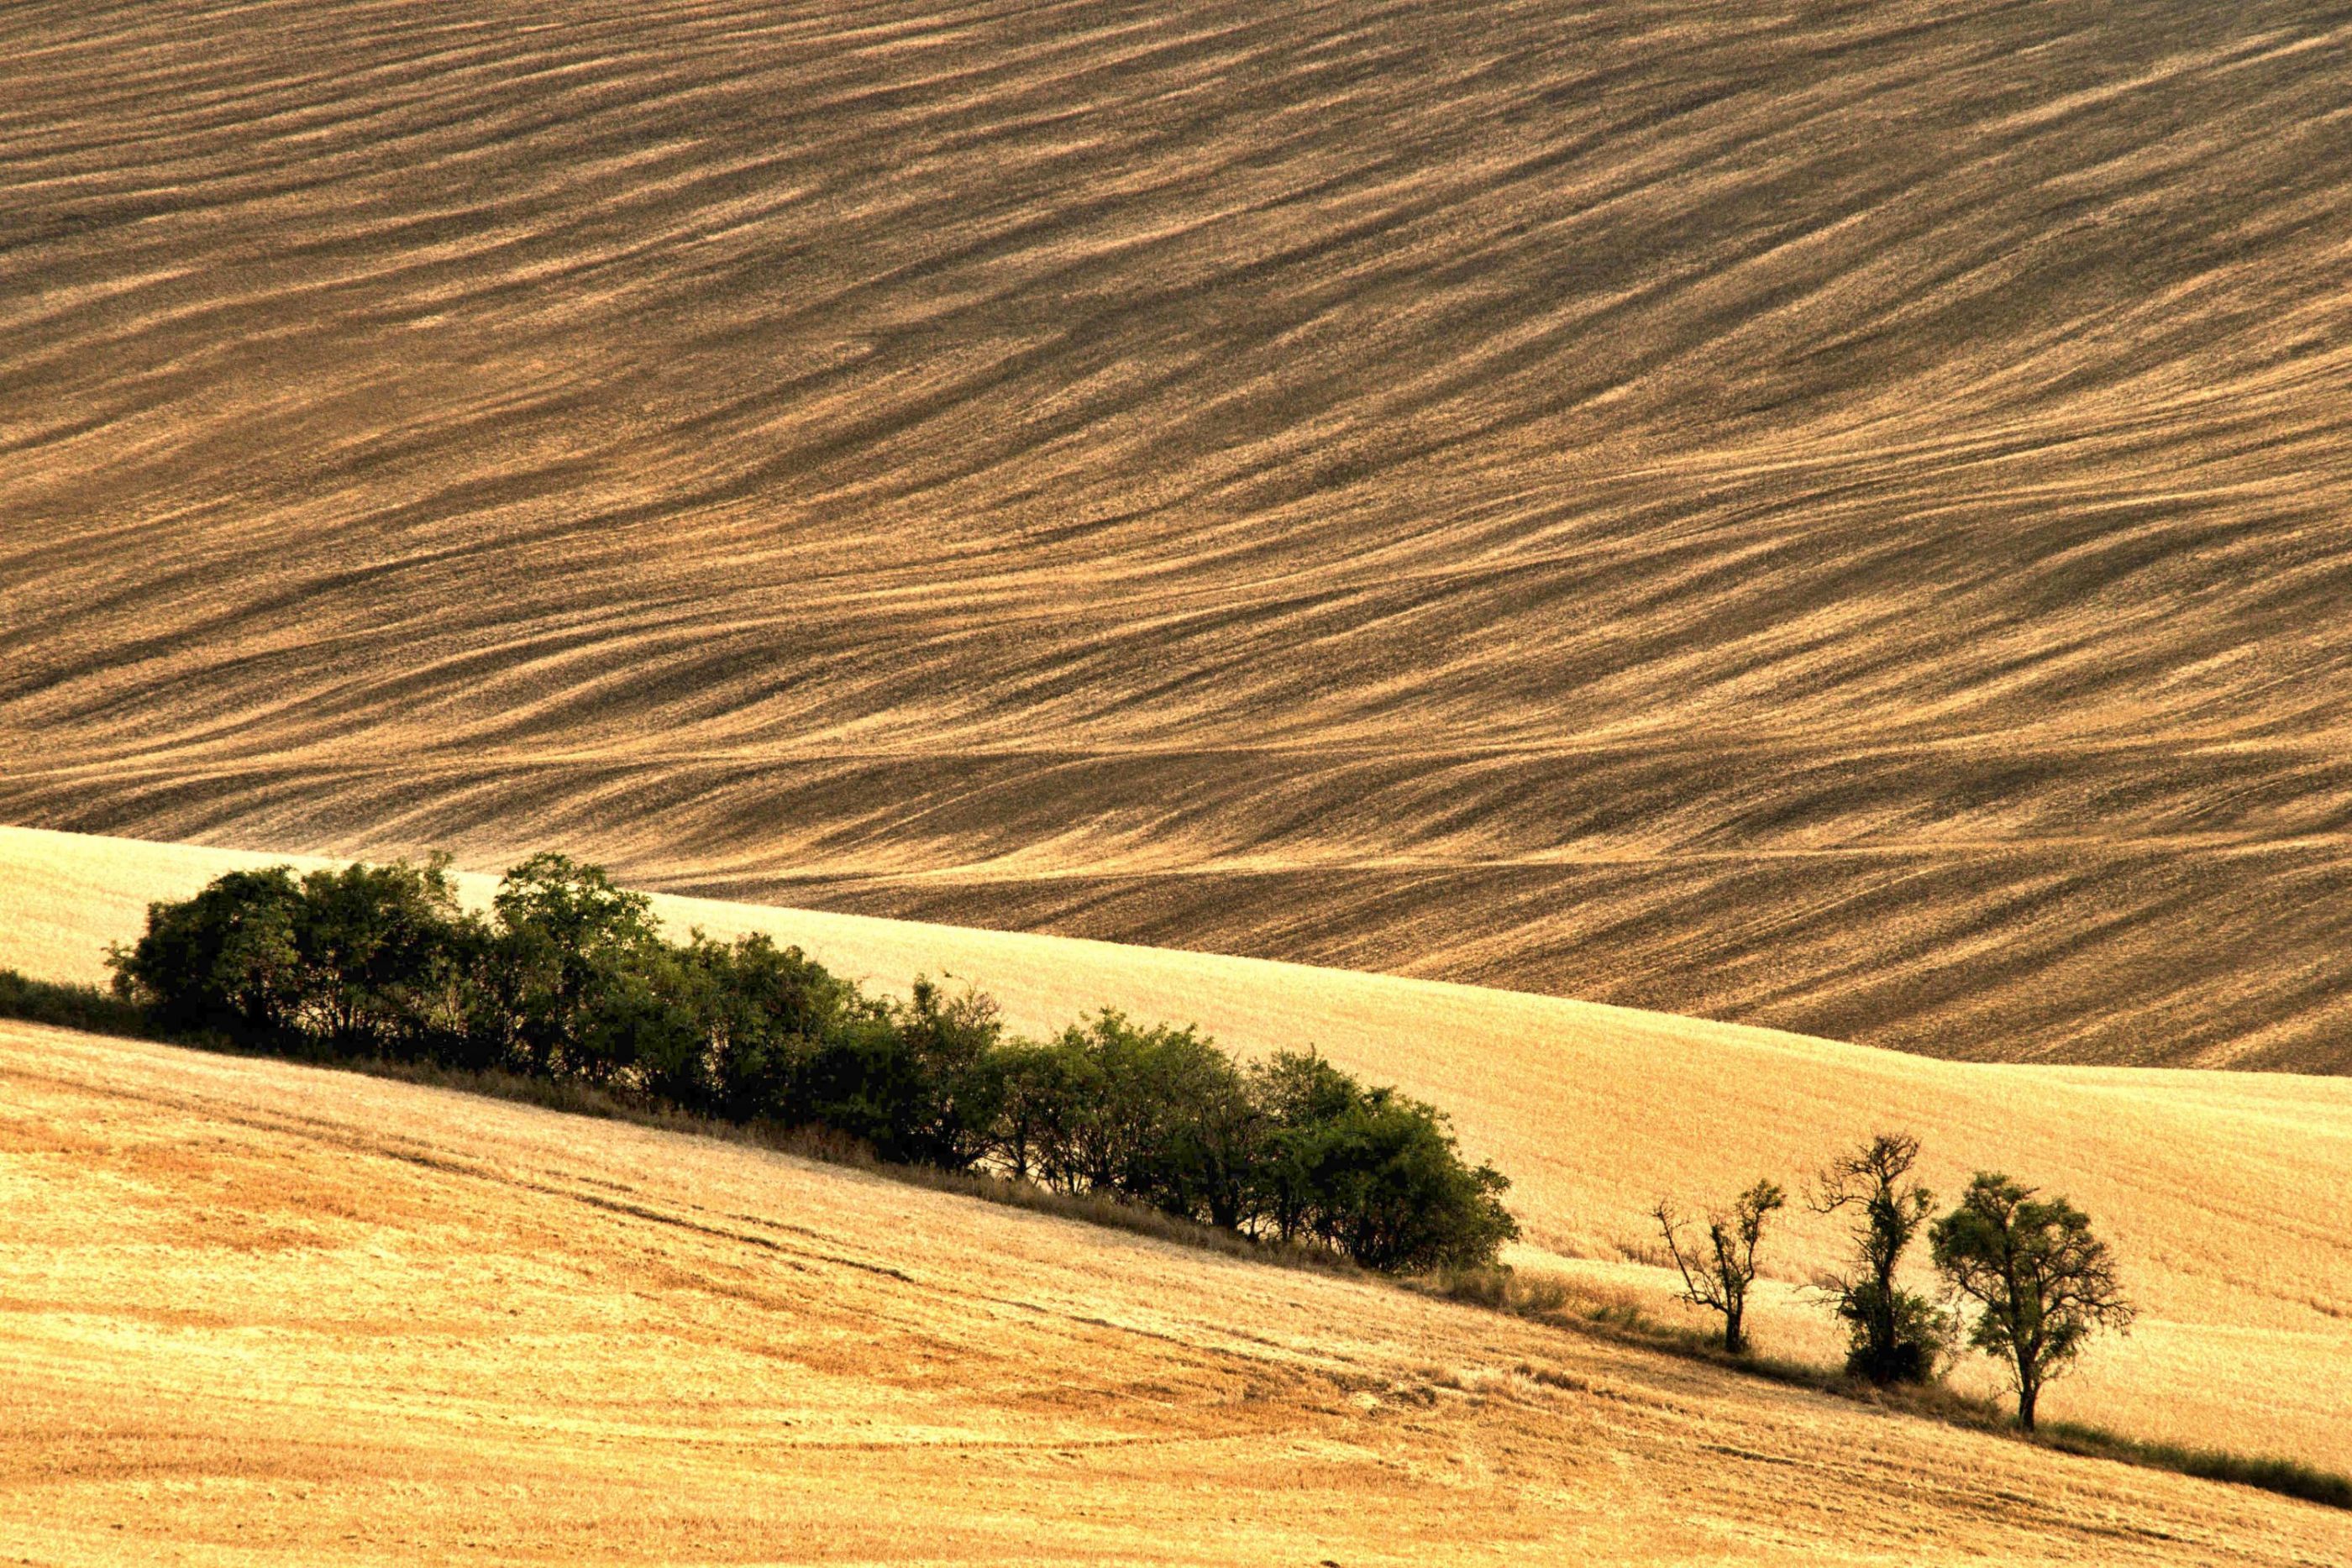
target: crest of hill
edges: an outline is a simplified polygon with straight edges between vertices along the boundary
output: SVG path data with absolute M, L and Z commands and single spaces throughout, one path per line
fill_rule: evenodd
M 1343 1067 L 1433 1101 L 1451 1112 L 1468 1155 L 1492 1160 L 1516 1180 L 1510 1199 L 1528 1235 L 1517 1261 L 1664 1301 L 1667 1281 L 1648 1251 L 1645 1210 L 1658 1196 L 1719 1199 L 1763 1173 L 1795 1179 L 1836 1151 L 1892 1126 L 1923 1138 L 1923 1176 L 1948 1198 L 1974 1168 L 1993 1168 L 2072 1197 L 2114 1241 L 2144 1317 L 2128 1339 L 2101 1343 L 2078 1375 L 2054 1385 L 2044 1409 L 2152 1438 L 2281 1453 L 2327 1468 L 2352 1469 L 2341 1413 L 2352 1398 L 2352 1081 L 2293 1075 L 1953 1063 L 1843 1043 L 1536 996 L 1210 955 L 662 896 L 656 909 L 674 927 L 767 932 L 877 989 L 900 989 L 917 972 L 960 977 L 997 996 L 1015 1027 L 1043 1030 L 1107 1003 L 1145 1019 L 1198 1021 L 1242 1053 L 1311 1042 Z M 135 936 L 147 900 L 184 895 L 221 872 L 267 856 L 0 829 L 0 964 L 56 979 L 94 978 L 106 943 Z M 1774 1249 L 1757 1333 L 1769 1346 L 1834 1361 L 1834 1325 L 1801 1287 L 1839 1257 L 1839 1231 L 1811 1216 L 1791 1215 Z M 469 876 L 467 896 L 486 897 L 489 879 Z M 1963 1385 L 1992 1389 L 1980 1368 Z
M 500 0 L 441 13 L 385 0 L 131 6 L 28 0 L 0 15 L 0 817 L 48 827 L 378 854 L 449 844 L 478 864 L 562 841 L 651 886 L 1258 955 L 1590 997 L 1962 1057 L 2341 1069 L 2352 1027 L 2352 660 L 2340 608 L 2351 593 L 2351 74 L 2342 7 L 2318 0 L 1985 0 L 1877 5 L 1167 0 L 971 5 Z

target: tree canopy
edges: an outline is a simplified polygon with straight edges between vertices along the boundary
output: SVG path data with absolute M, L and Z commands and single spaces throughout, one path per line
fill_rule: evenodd
M 991 999 L 917 978 L 906 998 L 877 998 L 768 937 L 667 939 L 645 895 L 616 887 L 601 868 L 543 852 L 509 872 L 484 915 L 462 910 L 443 862 L 229 873 L 187 900 L 152 904 L 141 940 L 111 954 L 118 990 L 168 1030 L 220 1033 L 245 1047 L 310 1056 L 376 1056 L 578 1082 L 717 1119 L 829 1130 L 890 1161 L 999 1175 L 1066 1192 L 1098 1193 L 1253 1237 L 1332 1249 L 1370 1268 L 1399 1271 L 1487 1264 L 1519 1230 L 1500 1199 L 1509 1183 L 1489 1166 L 1465 1164 L 1444 1113 L 1390 1087 L 1367 1087 L 1307 1050 L 1244 1067 L 1194 1028 L 1138 1023 L 1108 1008 L 1041 1041 L 1009 1036 Z
M 1956 1208 L 1933 1225 L 1929 1241 L 1935 1263 L 1954 1290 L 1979 1309 L 1969 1338 L 1973 1346 L 2005 1362 L 2018 1396 L 2020 1425 L 2033 1427 L 2039 1395 L 2048 1380 L 2067 1369 L 2099 1329 L 2126 1330 L 2136 1312 L 2124 1296 L 2108 1245 L 2092 1233 L 2088 1216 L 2062 1198 L 2046 1198 L 1997 1173 L 1979 1172 Z

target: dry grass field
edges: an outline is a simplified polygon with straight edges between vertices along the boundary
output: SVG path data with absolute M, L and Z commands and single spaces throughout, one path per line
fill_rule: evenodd
M 1890 0 L 1885 4 L 1307 0 L 493 0 L 450 9 L 393 0 L 17 0 L 0 31 L 0 821 L 256 847 L 381 853 L 446 844 L 474 865 L 558 842 L 672 890 L 1241 953 L 1574 995 L 1960 1057 L 2343 1069 L 2352 1024 L 2352 23 L 2332 0 Z
M 1107 1002 L 1145 1018 L 1199 1020 L 1239 1051 L 1311 1041 L 1345 1067 L 1404 1086 L 1450 1109 L 1467 1150 L 1505 1168 L 1528 1238 L 1517 1260 L 1641 1302 L 1665 1316 L 1665 1274 L 1648 1258 L 1645 1211 L 1655 1197 L 1720 1197 L 1764 1173 L 1790 1181 L 1844 1145 L 1892 1125 L 1923 1137 L 1925 1178 L 1948 1197 L 1980 1166 L 2071 1195 L 2113 1239 L 2144 1317 L 2128 1339 L 2100 1342 L 2079 1375 L 2052 1386 L 2044 1414 L 2106 1425 L 2132 1436 L 2276 1454 L 2352 1471 L 2352 1080 L 2290 1075 L 1943 1062 L 1894 1051 L 1540 997 L 1255 960 L 847 915 L 662 898 L 658 908 L 673 925 L 771 932 L 878 988 L 899 989 L 918 970 L 983 982 L 1017 1026 L 1042 1030 Z M 184 895 L 219 872 L 257 856 L 0 829 L 0 964 L 59 979 L 93 977 L 105 942 L 135 935 L 146 899 Z M 1832 1363 L 1842 1348 L 1829 1317 L 1800 1288 L 1838 1252 L 1835 1230 L 1796 1214 L 1773 1249 L 1758 1331 L 1766 1349 Z M 1979 1362 L 1959 1382 L 1990 1393 L 1995 1381 Z M 219 1067 L 239 1083 L 278 1069 Z
M 2352 1555 L 2352 1516 L 2242 1489 L 2048 1454 L 1383 1288 L 1237 1262 L 740 1148 L 380 1081 L 0 1023 L 0 1553 L 9 1562 L 340 1565 L 438 1563 L 1337 1563 L 1566 1561 L 1641 1563 L 2325 1563 Z

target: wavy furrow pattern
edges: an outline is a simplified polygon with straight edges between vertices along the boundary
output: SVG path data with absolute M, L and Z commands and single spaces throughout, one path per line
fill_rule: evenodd
M 1580 995 L 1960 1056 L 2352 1067 L 2352 18 L 2331 4 L 406 4 L 16 5 L 0 30 L 0 819 L 47 826 L 336 853 L 451 847 L 471 865 L 555 841 L 677 890 L 1283 956 Z

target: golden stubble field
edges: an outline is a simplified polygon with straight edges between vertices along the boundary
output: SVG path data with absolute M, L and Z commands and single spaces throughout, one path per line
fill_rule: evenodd
M 1341 1563 L 1555 1560 L 1672 1563 L 2320 1563 L 2352 1552 L 2347 1515 L 2247 1490 L 2036 1452 L 1369 1285 L 1236 1262 L 740 1148 L 359 1077 L 0 1023 L 0 1553 L 19 1562 L 342 1565 L 431 1562 Z
M 2351 590 L 2352 29 L 2333 0 L 1915 0 L 1829 7 L 1762 0 L 492 0 L 450 10 L 391 0 L 19 0 L 0 28 L 0 821 L 323 853 L 452 848 L 479 864 L 559 841 L 673 891 L 1218 950 L 1567 994 L 1959 1057 L 2341 1068 L 2352 1019 L 2352 654 L 2340 610 Z
M 1727 1194 L 1763 1173 L 1790 1181 L 1840 1146 L 1891 1126 L 1923 1137 L 1925 1178 L 1949 1196 L 1980 1166 L 2069 1194 L 2112 1236 L 2145 1316 L 2128 1339 L 2101 1341 L 2078 1375 L 2052 1386 L 2044 1411 L 2147 1437 L 2278 1454 L 2352 1469 L 2352 1081 L 2293 1075 L 1953 1063 L 1848 1044 L 1544 998 L 1414 980 L 1076 940 L 662 897 L 657 907 L 675 926 L 768 931 L 878 988 L 898 988 L 918 971 L 982 982 L 1018 1027 L 1043 1030 L 1107 1002 L 1145 1018 L 1198 1020 L 1242 1052 L 1310 1041 L 1346 1067 L 1405 1087 L 1450 1109 L 1467 1150 L 1514 1176 L 1513 1202 L 1528 1232 L 1521 1265 L 1563 1271 L 1664 1307 L 1664 1275 L 1646 1260 L 1645 1209 L 1662 1193 L 1691 1200 Z M 93 978 L 105 942 L 135 935 L 146 900 L 188 893 L 220 871 L 259 856 L 0 829 L 0 963 L 59 978 Z M 1780 1234 L 1757 1331 L 1768 1348 L 1832 1361 L 1840 1348 L 1828 1316 L 1800 1288 L 1837 1252 L 1835 1231 L 1799 1215 Z M 1992 1378 L 1979 1364 L 1960 1382 L 1989 1390 Z

